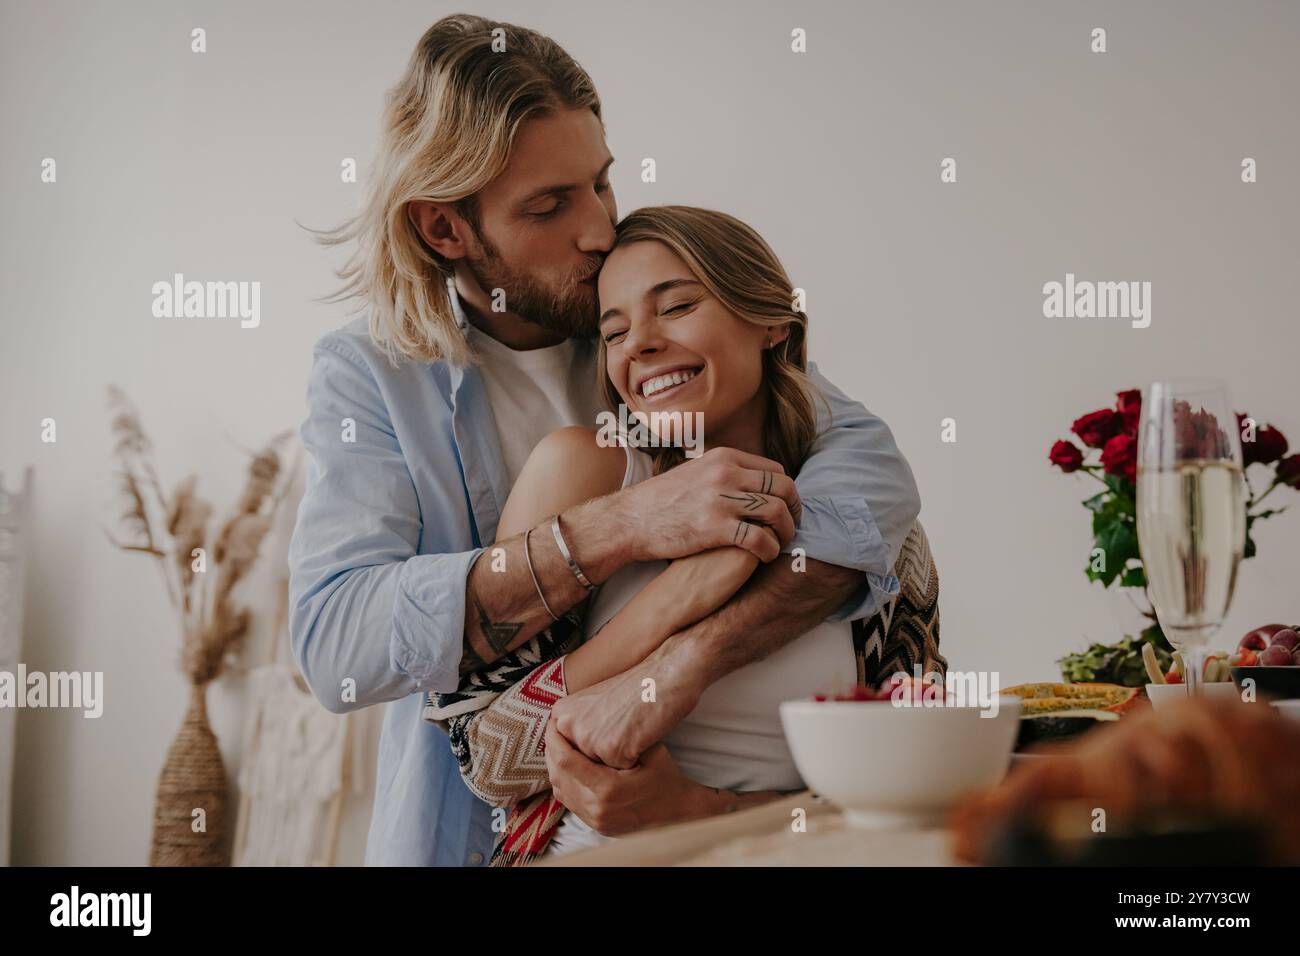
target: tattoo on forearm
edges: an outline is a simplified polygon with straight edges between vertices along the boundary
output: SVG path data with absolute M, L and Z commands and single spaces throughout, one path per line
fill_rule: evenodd
M 510 650 L 511 642 L 523 627 L 522 623 L 506 622 L 493 622 L 479 600 L 475 597 L 475 604 L 478 614 L 478 621 L 479 627 L 492 650 L 499 656 Z

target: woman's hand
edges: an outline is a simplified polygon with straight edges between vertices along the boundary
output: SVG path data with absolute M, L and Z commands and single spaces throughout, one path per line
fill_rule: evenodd
M 591 761 L 569 743 L 551 721 L 546 730 L 545 745 L 547 763 L 553 792 L 560 802 L 596 831 L 607 836 L 617 836 L 650 827 L 710 816 L 751 804 L 766 802 L 780 794 L 764 792 L 739 795 L 704 786 L 688 779 L 680 771 L 663 744 L 657 744 L 643 754 L 640 763 L 627 770 L 614 769 Z
M 551 723 L 568 742 L 589 758 L 609 768 L 631 770 L 652 746 L 666 737 L 697 705 L 706 686 L 698 669 L 693 671 L 682 665 L 682 654 L 671 655 L 661 646 L 638 665 L 576 692 L 572 691 L 553 705 Z M 653 697 L 647 698 L 647 680 L 653 681 Z M 569 675 L 569 665 L 566 661 L 566 682 Z
M 683 776 L 661 743 L 642 754 L 641 762 L 629 769 L 619 770 L 591 761 L 573 747 L 556 728 L 553 719 L 548 725 L 545 737 L 546 760 L 552 789 L 557 799 L 597 832 L 610 837 L 651 826 L 705 815 L 704 788 Z

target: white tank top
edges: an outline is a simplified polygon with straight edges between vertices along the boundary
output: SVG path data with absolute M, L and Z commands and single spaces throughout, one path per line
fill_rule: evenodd
M 675 727 L 663 742 L 685 776 L 707 786 L 736 791 L 802 789 L 805 785 L 794 764 L 780 725 L 779 703 L 854 685 L 857 672 L 849 622 L 823 622 L 763 659 L 744 666 L 719 679 L 703 693 L 695 709 Z M 630 599 L 668 566 L 664 560 L 627 565 L 602 585 L 587 616 L 584 633 L 589 638 L 615 615 Z M 608 841 L 570 812 L 565 815 L 546 852 L 563 853 Z M 653 476 L 653 459 L 640 450 L 629 448 L 623 488 Z

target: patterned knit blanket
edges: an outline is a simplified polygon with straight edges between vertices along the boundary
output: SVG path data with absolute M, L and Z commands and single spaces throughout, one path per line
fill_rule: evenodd
M 527 760 L 527 751 L 515 752 L 523 738 L 509 738 L 502 753 L 495 747 L 485 751 L 471 746 L 471 740 L 478 741 L 480 737 L 499 741 L 508 731 L 531 729 L 534 708 L 523 684 L 542 665 L 555 660 L 580 645 L 583 639 L 583 617 L 587 605 L 585 601 L 520 647 L 498 659 L 488 669 L 469 675 L 455 693 L 427 693 L 422 715 L 424 719 L 442 726 L 447 732 L 463 776 L 478 797 L 495 806 L 505 806 L 520 796 L 516 788 L 500 783 L 514 775 L 511 760 L 536 765 L 537 759 Z M 479 728 L 490 709 L 492 713 L 488 727 Z M 508 696 L 493 709 L 492 705 L 503 695 Z M 543 775 L 546 767 L 543 759 L 540 764 Z

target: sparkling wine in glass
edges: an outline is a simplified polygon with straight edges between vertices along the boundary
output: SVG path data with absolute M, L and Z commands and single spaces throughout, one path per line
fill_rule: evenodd
M 1139 431 L 1137 482 L 1138 538 L 1151 601 L 1165 638 L 1183 655 L 1188 695 L 1201 695 L 1205 655 L 1212 636 L 1218 631 L 1230 606 L 1245 540 L 1246 490 L 1236 415 L 1231 411 L 1225 385 L 1216 381 L 1154 383 L 1144 396 Z

